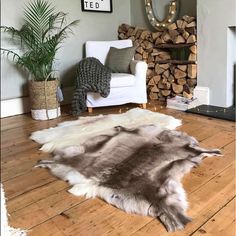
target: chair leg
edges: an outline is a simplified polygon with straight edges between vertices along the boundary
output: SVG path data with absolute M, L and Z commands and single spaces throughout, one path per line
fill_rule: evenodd
M 92 107 L 88 107 L 88 112 L 91 113 L 93 112 L 93 108 Z
M 146 103 L 144 103 L 140 105 L 143 107 L 141 108 L 146 109 Z

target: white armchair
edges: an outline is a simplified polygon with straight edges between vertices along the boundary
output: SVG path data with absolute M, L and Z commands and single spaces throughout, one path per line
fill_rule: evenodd
M 130 65 L 131 73 L 133 74 L 121 73 L 112 73 L 110 85 L 110 93 L 108 97 L 104 98 L 99 95 L 101 94 L 89 92 L 87 95 L 87 99 L 86 103 L 88 108 L 88 111 L 91 112 L 93 107 L 101 107 L 106 106 L 119 105 L 129 103 L 135 103 L 142 104 L 143 108 L 146 108 L 147 99 L 146 84 L 146 80 L 147 64 L 142 61 L 132 60 Z M 114 41 L 90 41 L 86 42 L 86 57 L 94 57 L 100 60 L 101 64 L 105 64 L 106 58 L 110 47 L 120 48 L 124 48 L 133 46 L 131 40 L 118 40 Z

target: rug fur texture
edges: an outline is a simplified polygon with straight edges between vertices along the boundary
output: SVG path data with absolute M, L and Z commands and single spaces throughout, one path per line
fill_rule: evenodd
M 155 124 L 147 124 L 139 125 L 135 127 L 125 127 L 120 125 L 107 129 L 100 134 L 96 134 L 83 142 L 79 141 L 80 144 L 69 145 L 55 148 L 53 159 L 47 160 L 41 160 L 35 167 L 49 168 L 52 174 L 74 186 L 68 191 L 77 196 L 85 196 L 89 198 L 98 197 L 103 199 L 107 202 L 127 212 L 149 216 L 157 218 L 161 221 L 168 231 L 175 231 L 183 228 L 191 219 L 185 214 L 188 206 L 185 192 L 181 183 L 181 178 L 193 168 L 199 164 L 202 159 L 207 156 L 219 156 L 221 152 L 217 149 L 208 150 L 200 147 L 196 139 L 182 132 L 171 130 L 161 125 Z M 177 126 L 172 124 L 165 123 L 172 127 Z M 99 117 L 93 119 L 99 119 L 95 123 L 101 121 Z M 170 122 L 172 121 L 177 123 L 173 117 Z M 87 124 L 92 120 L 89 117 Z
M 56 127 L 37 131 L 32 134 L 30 138 L 40 144 L 44 144 L 40 149 L 45 152 L 51 152 L 64 147 L 71 145 L 79 145 L 83 143 L 87 140 L 97 135 L 104 134 L 112 128 L 116 126 L 123 126 L 127 128 L 134 128 L 140 126 L 140 125 L 151 124 L 157 125 L 160 129 L 165 128 L 170 129 L 174 129 L 181 125 L 181 121 L 170 116 L 155 112 L 138 108 L 134 108 L 126 112 L 127 113 L 117 114 L 101 115 L 95 116 L 81 117 L 75 121 L 69 121 L 61 123 Z

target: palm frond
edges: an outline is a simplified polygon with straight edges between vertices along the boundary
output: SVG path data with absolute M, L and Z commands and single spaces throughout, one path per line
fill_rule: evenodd
M 43 36 L 43 40 L 49 35 L 55 34 L 55 32 L 61 28 L 65 19 L 64 19 L 66 16 L 66 14 L 62 12 L 59 12 L 55 14 L 50 16 L 47 27 L 48 28 L 44 31 Z
M 11 60 L 15 63 L 19 63 L 17 62 L 19 61 L 21 57 L 16 53 L 13 51 L 8 49 L 0 48 L 0 49 L 4 55 L 5 54 L 8 58 L 11 56 Z
M 6 32 L 12 35 L 12 37 L 18 37 L 16 36 L 20 37 L 19 34 L 19 30 L 18 30 L 13 27 L 4 26 L 0 26 L 1 31 Z
M 27 24 L 34 32 L 35 38 L 37 39 L 38 43 L 41 43 L 43 41 L 43 37 L 42 36 L 47 29 L 48 25 L 48 23 L 53 14 L 55 8 L 50 6 L 52 5 L 42 0 L 37 0 L 34 2 L 29 3 L 29 6 L 27 6 L 24 13 L 25 15 L 25 19 Z
M 66 20 L 67 14 L 63 12 L 55 12 L 55 8 L 51 6 L 51 4 L 44 0 L 36 0 L 27 4 L 24 11 L 24 18 L 25 22 L 19 31 L 13 27 L 1 26 L 1 31 L 3 31 L 10 34 L 14 40 L 19 40 L 21 45 L 23 48 L 23 54 L 20 56 L 13 51 L 6 49 L 1 49 L 2 53 L 7 55 L 7 57 L 12 59 L 12 61 L 22 67 L 27 69 L 31 74 L 33 74 L 36 80 L 45 80 L 48 74 L 52 73 L 53 67 L 53 62 L 55 58 L 57 50 L 58 50 L 63 40 L 67 37 L 69 33 L 72 33 L 72 28 L 79 23 L 78 19 L 66 25 Z
M 69 33 L 73 33 L 72 28 L 74 26 L 78 24 L 79 22 L 79 20 L 76 20 L 67 25 L 63 28 L 56 34 L 52 37 L 56 39 L 58 44 L 59 44 L 67 37 Z

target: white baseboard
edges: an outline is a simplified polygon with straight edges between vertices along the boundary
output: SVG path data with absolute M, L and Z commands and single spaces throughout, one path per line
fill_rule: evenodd
M 15 98 L 1 101 L 1 118 L 17 115 L 26 113 L 30 112 L 30 102 L 29 97 L 22 97 L 20 98 Z M 64 101 L 61 103 L 62 105 L 71 104 L 71 103 L 73 96 L 74 91 L 74 87 L 67 87 L 63 89 L 63 91 Z
M 4 100 L 1 101 L 1 118 L 17 115 L 27 113 L 30 111 L 30 104 L 29 97 L 22 97 L 20 98 L 16 98 L 12 99 Z
M 198 99 L 199 103 L 200 106 L 202 104 L 209 105 L 210 99 L 210 91 L 208 87 L 204 87 L 196 86 L 194 89 L 194 97 L 196 97 Z

